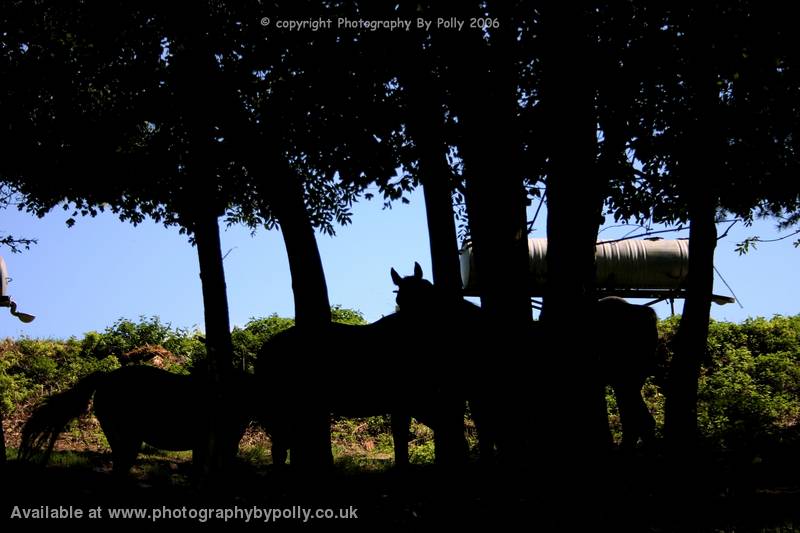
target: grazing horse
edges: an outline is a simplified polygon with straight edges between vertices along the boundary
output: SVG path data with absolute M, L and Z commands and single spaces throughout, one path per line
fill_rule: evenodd
M 412 354 L 418 354 L 429 348 L 430 328 L 407 313 L 394 313 L 368 325 L 350 325 L 334 323 L 316 327 L 294 326 L 274 336 L 260 348 L 256 364 L 256 376 L 262 392 L 261 404 L 271 411 L 264 416 L 270 420 L 273 439 L 273 463 L 282 465 L 286 459 L 286 449 L 303 447 L 308 436 L 303 434 L 311 421 L 324 422 L 331 414 L 348 417 L 361 417 L 389 414 L 391 418 L 396 466 L 408 465 L 408 431 L 412 416 L 434 429 L 435 438 L 442 433 L 436 429 L 457 419 L 462 425 L 461 436 L 463 440 L 463 412 L 451 399 L 450 389 L 455 385 L 434 361 L 421 361 L 418 366 L 403 364 Z
M 215 406 L 209 388 L 203 380 L 194 376 L 178 375 L 152 366 L 137 365 L 123 367 L 110 372 L 95 372 L 85 377 L 70 389 L 52 396 L 34 410 L 23 428 L 19 458 L 28 459 L 46 446 L 43 459 L 46 462 L 59 435 L 70 421 L 86 412 L 92 397 L 95 414 L 111 448 L 114 475 L 126 475 L 133 465 L 143 443 L 167 450 L 193 450 L 193 462 L 198 465 L 207 445 L 209 417 Z M 249 421 L 239 400 L 236 405 L 224 406 L 228 416 L 224 417 L 222 452 L 233 455 Z M 234 376 L 233 392 L 243 397 L 248 385 L 237 381 L 247 376 Z
M 655 373 L 658 338 L 656 314 L 649 306 L 631 304 L 619 297 L 607 297 L 596 302 L 597 320 L 597 335 L 607 335 L 612 331 L 614 342 L 600 342 L 597 355 L 605 383 L 611 385 L 616 396 L 623 428 L 622 449 L 634 448 L 640 439 L 646 445 L 654 439 L 655 422 L 642 397 L 641 390 L 647 377 Z M 397 287 L 397 302 L 399 310 L 425 315 L 438 321 L 450 321 L 450 325 L 460 329 L 462 337 L 469 335 L 468 345 L 461 341 L 461 349 L 465 352 L 480 350 L 479 334 L 483 326 L 480 308 L 462 298 L 455 303 L 445 299 L 431 282 L 424 279 L 421 267 L 415 263 L 413 276 L 401 277 L 392 269 L 392 277 Z M 478 433 L 481 457 L 490 457 L 496 438 L 496 429 L 488 412 L 494 400 L 485 394 L 473 394 L 471 405 Z M 532 332 L 534 338 L 542 333 L 537 323 Z M 493 390 L 476 384 L 473 390 Z M 454 335 L 460 332 L 454 329 Z

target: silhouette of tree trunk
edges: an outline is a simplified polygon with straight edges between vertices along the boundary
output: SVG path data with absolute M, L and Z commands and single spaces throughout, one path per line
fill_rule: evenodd
M 713 281 L 713 260 L 717 234 L 715 221 L 716 205 L 714 195 L 707 191 L 696 191 L 690 205 L 689 277 L 686 298 L 679 328 L 676 337 L 674 354 L 670 370 L 665 409 L 665 431 L 670 447 L 677 452 L 690 452 L 695 447 L 697 434 L 697 397 L 700 366 L 706 352 Z
M 212 378 L 216 379 L 229 374 L 232 368 L 232 343 L 230 331 L 227 293 L 217 216 L 213 211 L 209 210 L 197 217 L 194 232 L 198 253 L 204 305 L 204 315 L 209 368 Z
M 423 187 L 428 227 L 434 283 L 441 289 L 456 309 L 461 297 L 461 281 L 457 239 L 452 203 L 452 172 L 446 158 L 447 147 L 443 130 L 444 120 L 441 87 L 431 74 L 432 65 L 425 53 L 420 51 L 404 79 L 409 99 L 409 111 L 408 128 L 417 150 L 420 177 Z M 457 390 L 447 390 L 443 416 L 434 432 L 436 451 L 436 462 L 444 464 L 453 464 L 466 461 L 467 452 L 464 437 L 464 399 Z M 458 383 L 459 366 L 447 363 L 455 360 L 446 353 L 440 353 L 436 370 L 447 384 Z M 442 322 L 447 328 L 446 332 L 455 332 L 457 327 L 450 317 L 442 317 Z
M 452 200 L 453 188 L 452 171 L 447 160 L 447 145 L 444 132 L 444 117 L 442 103 L 442 90 L 439 82 L 430 75 L 431 64 L 425 54 L 421 52 L 415 65 L 420 70 L 408 74 L 404 79 L 409 97 L 409 115 L 408 124 L 410 136 L 414 141 L 417 151 L 420 178 L 422 183 L 426 210 L 434 283 L 452 299 L 461 298 L 461 286 L 459 255 Z
M 492 46 L 487 46 L 479 32 L 469 32 L 460 39 L 448 39 L 449 52 L 458 78 L 449 82 L 455 86 L 462 136 L 459 148 L 463 158 L 466 181 L 466 199 L 476 266 L 481 277 L 480 286 L 482 307 L 493 320 L 516 328 L 531 323 L 530 301 L 527 293 L 528 265 L 526 214 L 527 197 L 523 182 L 523 170 L 518 166 L 520 146 L 516 130 L 518 105 L 516 66 L 517 52 L 513 22 L 505 4 L 498 3 L 499 28 L 492 31 Z
M 444 140 L 440 135 L 427 135 L 422 133 L 417 137 L 419 144 L 419 160 L 428 225 L 433 275 L 433 281 L 441 290 L 451 298 L 461 298 L 461 280 L 457 234 L 455 226 L 452 199 L 452 172 L 446 160 Z M 435 127 L 434 120 L 428 126 Z
M 291 175 L 289 169 L 284 169 L 284 174 L 275 178 L 279 185 L 273 189 L 274 201 L 270 204 L 279 222 L 287 252 L 292 280 L 296 323 L 300 326 L 324 326 L 331 322 L 330 306 L 325 275 L 314 231 L 304 203 L 302 184 L 297 176 Z
M 466 32 L 457 39 L 448 39 L 448 53 L 457 73 L 453 84 L 462 136 L 459 145 L 459 155 L 463 158 L 466 181 L 466 199 L 475 264 L 480 276 L 481 305 L 488 323 L 487 338 L 491 338 L 491 360 L 482 365 L 488 396 L 496 400 L 496 408 L 498 457 L 501 461 L 511 463 L 525 460 L 524 432 L 533 403 L 527 392 L 529 388 L 518 381 L 524 373 L 516 356 L 520 347 L 527 344 L 526 335 L 532 319 L 528 290 L 528 258 L 526 216 L 527 195 L 523 185 L 522 171 L 519 167 L 519 140 L 516 134 L 517 114 L 516 51 L 515 28 L 505 4 L 496 4 L 499 28 L 492 30 L 492 44 L 488 46 L 479 33 Z
M 221 474 L 233 458 L 228 456 L 222 442 L 228 438 L 223 428 L 225 419 L 229 414 L 224 411 L 226 383 L 232 370 L 232 359 L 233 349 L 230 329 L 225 277 L 219 235 L 217 216 L 213 209 L 207 209 L 197 216 L 194 231 L 198 254 L 203 296 L 207 356 L 212 408 L 209 414 L 209 435 L 206 452 L 202 466 L 204 483 L 212 483 L 217 476 Z
M 578 4 L 560 3 L 550 5 L 542 14 L 544 48 L 541 99 L 547 127 L 552 134 L 548 149 L 550 156 L 547 178 L 548 217 L 547 222 L 547 286 L 541 319 L 546 325 L 547 372 L 551 379 L 550 400 L 560 408 L 553 422 L 558 426 L 559 446 L 555 453 L 571 464 L 579 458 L 587 459 L 610 443 L 603 383 L 599 378 L 594 336 L 590 333 L 595 319 L 592 315 L 595 298 L 595 248 L 608 178 L 597 167 L 596 113 L 594 107 L 594 82 L 592 52 L 582 8 Z
M 202 486 L 212 489 L 233 459 L 231 450 L 223 446 L 226 436 L 224 423 L 228 415 L 223 408 L 227 403 L 226 392 L 232 368 L 233 353 L 225 277 L 219 232 L 218 217 L 224 212 L 224 206 L 213 184 L 219 182 L 214 142 L 214 113 L 210 105 L 219 93 L 217 65 L 207 39 L 208 15 L 206 8 L 190 13 L 186 22 L 184 52 L 177 69 L 182 75 L 176 89 L 185 99 L 184 112 L 189 139 L 185 173 L 194 181 L 191 185 L 186 181 L 178 194 L 183 194 L 180 216 L 192 231 L 197 248 L 203 297 L 210 401 L 208 416 L 208 442 L 202 460 Z
M 706 353 L 713 282 L 713 260 L 717 237 L 715 219 L 719 200 L 714 183 L 724 171 L 721 163 L 725 140 L 719 125 L 719 94 L 714 67 L 712 42 L 707 30 L 714 21 L 709 6 L 698 5 L 690 37 L 695 41 L 696 51 L 689 61 L 688 78 L 690 93 L 689 105 L 694 115 L 678 155 L 679 181 L 682 193 L 686 195 L 690 225 L 687 295 L 675 343 L 675 350 L 670 370 L 665 409 L 665 433 L 671 449 L 679 456 L 691 454 L 695 447 L 697 435 L 697 397 L 700 366 Z
M 279 222 L 287 253 L 290 268 L 295 308 L 295 319 L 298 327 L 318 329 L 327 327 L 331 321 L 330 306 L 325 275 L 314 231 L 303 198 L 303 190 L 301 181 L 288 166 L 275 162 L 279 173 L 271 183 L 272 187 L 264 193 L 269 195 L 271 208 Z M 332 466 L 330 425 L 328 414 L 323 411 L 309 413 L 297 428 L 295 441 L 292 446 L 292 464 L 307 469 Z M 298 357 L 307 357 L 311 354 L 297 354 Z M 320 398 L 323 404 L 328 398 Z

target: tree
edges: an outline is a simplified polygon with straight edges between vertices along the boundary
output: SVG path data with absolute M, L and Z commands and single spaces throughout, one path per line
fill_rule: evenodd
M 30 249 L 30 245 L 38 243 L 36 239 L 21 237 L 15 237 L 11 234 L 3 235 L 0 234 L 0 246 L 5 246 L 13 253 L 20 253 L 23 249 L 27 250 Z M 14 188 L 5 183 L 0 182 L 0 210 L 5 209 L 14 204 L 16 192 Z
M 78 1 L 74 11 L 60 12 L 58 7 L 43 7 L 32 10 L 46 20 L 58 20 L 57 25 L 31 23 L 24 9 L 19 9 L 20 19 L 15 41 L 5 49 L 13 75 L 9 103 L 21 105 L 21 120 L 10 121 L 9 141 L 20 149 L 17 158 L 7 164 L 3 172 L 26 195 L 22 205 L 41 216 L 63 200 L 76 204 L 76 212 L 93 215 L 107 205 L 122 218 L 138 223 L 145 215 L 169 224 L 177 224 L 192 235 L 197 246 L 203 290 L 210 378 L 219 400 L 230 369 L 232 349 L 217 221 L 229 201 L 216 191 L 218 159 L 211 134 L 214 124 L 203 110 L 210 93 L 200 91 L 210 85 L 199 83 L 211 70 L 194 34 L 174 46 L 191 50 L 174 60 L 175 69 L 184 71 L 172 88 L 177 101 L 170 120 L 165 120 L 165 91 L 158 86 L 162 75 L 170 76 L 168 53 L 164 51 L 165 32 L 141 9 L 128 10 L 127 31 L 115 36 L 94 28 L 108 13 L 101 7 Z M 224 461 L 216 446 L 220 413 L 210 413 L 210 446 L 206 468 L 208 475 L 219 473 Z M 54 60 L 63 62 L 58 68 L 64 79 L 46 79 L 30 97 L 15 91 L 33 76 L 43 76 Z M 69 175 L 71 180 L 60 187 L 50 185 L 56 172 Z M 56 161 L 39 165 L 25 159 L 34 154 Z M 164 130 L 171 130 L 177 135 L 160 146 Z M 202 20 L 196 20 L 189 32 L 203 32 Z M 35 105 L 37 100 L 50 104 L 43 112 Z M 108 180 L 108 174 L 117 176 L 118 180 Z
M 298 323 L 323 328 L 330 320 L 326 285 L 313 230 L 315 225 L 332 234 L 334 221 L 349 222 L 349 205 L 370 181 L 379 181 L 392 198 L 397 192 L 388 183 L 395 170 L 395 123 L 385 121 L 386 79 L 376 75 L 360 79 L 355 74 L 369 70 L 376 56 L 362 53 L 358 39 L 319 38 L 289 31 L 264 38 L 261 7 L 215 4 L 192 11 L 188 25 L 182 10 L 169 6 L 124 7 L 115 28 L 98 21 L 108 18 L 109 5 L 77 0 L 69 6 L 18 6 L 8 19 L 14 37 L 3 50 L 11 82 L 6 100 L 10 116 L 6 139 L 19 156 L 4 162 L 3 173 L 27 193 L 27 207 L 41 215 L 65 199 L 76 203 L 76 213 L 93 214 L 107 207 L 134 224 L 147 215 L 166 224 L 177 224 L 193 236 L 200 258 L 212 376 L 224 374 L 230 366 L 230 339 L 217 220 L 227 212 L 231 220 L 282 228 L 290 259 Z M 41 187 L 38 178 L 71 172 L 75 177 L 63 187 Z M 352 6 L 334 4 L 316 8 L 331 16 Z M 23 90 L 31 82 L 37 91 Z
M 667 411 L 667 433 L 676 450 L 691 450 L 696 433 L 696 411 L 697 377 L 705 349 L 713 274 L 713 254 L 716 238 L 715 219 L 723 209 L 750 220 L 754 209 L 771 205 L 773 212 L 797 208 L 797 189 L 787 177 L 796 173 L 795 138 L 797 114 L 793 107 L 799 85 L 792 65 L 796 60 L 787 41 L 790 32 L 781 14 L 744 1 L 731 4 L 712 4 L 694 8 L 674 9 L 638 5 L 633 8 L 634 27 L 624 54 L 628 76 L 628 113 L 618 113 L 627 120 L 615 122 L 624 130 L 632 160 L 642 161 L 641 172 L 632 167 L 612 191 L 612 208 L 617 218 L 632 217 L 664 223 L 691 223 L 690 246 L 690 279 L 672 372 Z
M 500 355 L 500 359 L 481 365 L 487 387 L 487 397 L 495 399 L 492 411 L 498 427 L 498 450 L 501 460 L 510 464 L 524 462 L 528 452 L 524 449 L 525 430 L 518 425 L 534 400 L 527 388 L 517 381 L 521 374 L 514 347 L 528 344 L 528 331 L 531 321 L 530 301 L 527 292 L 528 254 L 525 210 L 527 199 L 524 184 L 524 171 L 519 164 L 522 148 L 518 133 L 518 73 L 522 59 L 516 39 L 517 27 L 525 13 L 514 12 L 500 1 L 487 5 L 465 4 L 457 15 L 464 20 L 487 15 L 498 22 L 497 27 L 486 30 L 487 36 L 477 28 L 453 37 L 438 35 L 443 61 L 450 66 L 447 80 L 451 96 L 451 112 L 458 118 L 457 153 L 463 162 L 464 193 L 476 266 L 481 276 L 480 297 L 485 319 L 484 349 Z
M 570 333 L 574 327 L 574 316 L 592 316 L 595 299 L 595 245 L 601 220 L 601 210 L 608 187 L 608 176 L 601 171 L 597 159 L 598 76 L 595 66 L 599 51 L 593 41 L 594 21 L 587 10 L 578 6 L 555 6 L 542 12 L 543 44 L 541 103 L 545 128 L 555 132 L 565 124 L 571 124 L 567 134 L 552 137 L 553 142 L 545 144 L 550 163 L 546 167 L 548 212 L 547 227 L 548 244 L 547 261 L 548 282 L 541 318 L 550 330 L 549 353 L 556 375 L 566 375 L 565 368 L 556 362 L 567 353 L 566 364 L 577 362 L 580 369 L 577 388 L 581 393 L 564 407 L 563 413 L 580 413 L 577 423 L 569 416 L 567 432 L 580 449 L 568 450 L 578 457 L 604 450 L 608 437 L 604 392 L 595 377 L 597 365 L 592 338 L 571 338 Z

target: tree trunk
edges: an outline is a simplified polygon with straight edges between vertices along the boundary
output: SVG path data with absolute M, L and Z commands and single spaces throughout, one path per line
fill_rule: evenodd
M 207 212 L 198 217 L 194 233 L 197 247 L 204 304 L 204 315 L 209 369 L 212 379 L 216 380 L 221 376 L 226 376 L 232 371 L 232 346 L 226 285 L 217 216 L 212 212 Z
M 542 101 L 549 130 L 566 132 L 553 137 L 547 148 L 550 158 L 547 176 L 548 217 L 547 222 L 547 286 L 541 320 L 546 324 L 548 368 L 556 388 L 553 401 L 561 410 L 554 421 L 559 429 L 559 453 L 583 457 L 603 449 L 610 442 L 603 384 L 599 377 L 597 352 L 593 333 L 595 292 L 595 249 L 608 177 L 597 171 L 596 158 L 597 150 L 592 51 L 581 6 L 563 3 L 552 5 L 542 13 L 546 54 L 542 66 L 543 78 Z
M 675 343 L 675 350 L 670 371 L 665 410 L 665 432 L 668 444 L 677 457 L 690 458 L 696 446 L 697 430 L 697 394 L 700 366 L 706 352 L 713 281 L 713 260 L 717 237 L 715 221 L 718 198 L 714 181 L 723 172 L 722 157 L 726 141 L 724 132 L 720 130 L 719 109 L 719 92 L 714 65 L 714 51 L 709 30 L 714 21 L 713 10 L 708 5 L 698 4 L 687 37 L 694 43 L 693 54 L 688 59 L 687 80 L 690 92 L 689 108 L 693 114 L 677 158 L 677 167 L 682 193 L 687 199 L 690 226 L 688 286 L 684 309 Z M 697 146 L 704 146 L 702 151 L 697 151 Z
M 197 247 L 203 296 L 208 372 L 210 390 L 209 437 L 202 466 L 204 483 L 214 483 L 217 478 L 232 461 L 234 452 L 223 444 L 233 437 L 224 431 L 224 422 L 230 414 L 226 412 L 226 387 L 232 368 L 232 357 L 233 351 L 229 320 L 229 314 L 226 287 L 217 216 L 214 210 L 210 208 L 201 213 L 196 219 L 194 234 Z
M 670 370 L 670 377 L 665 409 L 665 432 L 671 449 L 679 454 L 688 453 L 695 448 L 697 433 L 697 399 L 700 365 L 706 353 L 713 282 L 713 260 L 717 237 L 715 224 L 716 204 L 714 197 L 707 191 L 702 191 L 692 202 L 690 209 L 691 222 L 689 248 L 689 273 L 687 295 L 675 344 L 675 349 Z
M 444 117 L 441 105 L 441 92 L 439 82 L 432 77 L 424 56 L 419 54 L 418 71 L 410 74 L 405 78 L 409 96 L 409 132 L 416 145 L 420 177 L 423 187 L 428 227 L 434 284 L 453 299 L 461 298 L 461 283 L 458 244 L 452 202 L 453 186 L 452 171 L 447 161 L 447 145 L 443 131 Z
M 325 275 L 314 232 L 303 199 L 303 190 L 299 177 L 282 161 L 274 159 L 273 169 L 280 169 L 269 187 L 262 190 L 279 222 L 287 253 L 291 274 L 297 327 L 311 329 L 310 337 L 323 339 L 319 330 L 330 326 L 331 316 Z M 320 402 L 306 402 L 313 410 L 303 415 L 304 421 L 295 429 L 295 438 L 291 444 L 293 465 L 308 471 L 325 469 L 333 465 L 329 415 L 324 406 L 328 398 L 319 398 Z M 297 353 L 297 357 L 307 358 L 310 354 Z M 309 361 L 310 372 L 314 365 L 314 361 Z M 320 405 L 320 410 L 312 407 Z
M 284 174 L 275 178 L 282 183 L 272 191 L 277 198 L 270 204 L 279 222 L 287 252 L 292 280 L 295 309 L 295 321 L 300 326 L 325 326 L 331 323 L 331 315 L 326 280 L 313 226 L 310 221 L 303 199 L 303 190 L 299 178 L 293 174 L 291 170 L 285 169 Z
M 207 489 L 217 489 L 217 483 L 232 460 L 235 452 L 228 443 L 232 437 L 223 429 L 229 416 L 225 408 L 228 397 L 226 390 L 231 372 L 233 354 L 226 287 L 218 224 L 218 217 L 225 211 L 226 199 L 220 197 L 216 189 L 219 180 L 214 127 L 216 120 L 212 104 L 220 95 L 217 65 L 207 37 L 210 13 L 204 8 L 188 13 L 184 33 L 176 42 L 175 67 L 178 77 L 177 91 L 181 94 L 182 114 L 188 134 L 188 156 L 186 160 L 181 216 L 184 223 L 193 233 L 197 249 L 203 297 L 207 358 L 207 372 L 209 391 L 206 405 L 198 407 L 208 412 L 208 439 L 204 450 L 196 450 L 201 468 L 201 484 Z
M 453 86 L 454 106 L 460 128 L 459 156 L 463 158 L 466 184 L 466 200 L 476 268 L 480 276 L 480 293 L 482 309 L 496 326 L 508 329 L 525 329 L 532 322 L 530 300 L 527 292 L 528 260 L 526 215 L 527 195 L 524 187 L 523 170 L 519 165 L 521 140 L 518 135 L 517 66 L 518 47 L 515 25 L 510 7 L 501 2 L 495 4 L 499 27 L 492 30 L 489 44 L 480 32 L 461 32 L 453 38 L 439 41 L 448 56 L 443 59 L 452 65 L 453 77 L 447 81 Z
M 451 171 L 445 157 L 443 141 L 433 142 L 433 138 L 426 141 L 423 136 L 420 148 L 420 165 L 428 226 L 434 284 L 452 298 L 461 298 L 462 279 L 461 281 L 457 236 L 454 219 L 452 199 Z
M 594 504 L 602 499 L 602 456 L 611 442 L 605 398 L 605 387 L 600 373 L 595 326 L 595 250 L 606 186 L 606 177 L 598 171 L 596 163 L 597 145 L 592 50 L 581 4 L 549 3 L 542 11 L 543 47 L 541 103 L 550 140 L 546 147 L 549 160 L 547 171 L 547 284 L 541 316 L 542 332 L 540 366 L 543 402 L 551 408 L 544 422 L 553 432 L 542 440 L 540 453 L 551 458 L 541 472 L 546 497 L 550 497 L 550 509 L 557 514 L 575 507 L 575 487 L 581 487 L 581 501 Z M 593 521 L 591 512 L 575 515 L 573 529 L 590 529 Z
M 529 345 L 528 335 L 532 317 L 528 292 L 528 257 L 526 215 L 527 196 L 524 187 L 522 169 L 518 167 L 520 140 L 516 134 L 518 118 L 515 27 L 509 13 L 498 12 L 499 28 L 492 30 L 491 45 L 487 45 L 479 33 L 468 32 L 448 44 L 452 62 L 457 69 L 458 79 L 453 81 L 459 122 L 462 133 L 458 154 L 463 158 L 470 231 L 476 267 L 479 273 L 481 305 L 486 319 L 487 353 L 479 368 L 487 397 L 494 399 L 490 417 L 496 420 L 498 457 L 501 462 L 512 464 L 528 461 L 525 446 L 530 414 L 534 410 L 529 381 L 523 379 L 527 374 L 517 356 L 520 346 Z M 501 2 L 497 9 L 507 9 Z
M 409 96 L 409 132 L 416 146 L 420 177 L 423 186 L 434 282 L 436 286 L 452 304 L 452 309 L 457 309 L 462 296 L 457 240 L 452 203 L 452 173 L 446 158 L 446 144 L 443 131 L 444 117 L 441 102 L 442 93 L 438 81 L 431 76 L 431 66 L 425 53 L 421 51 L 414 58 L 413 64 L 403 79 Z M 444 392 L 447 397 L 442 410 L 443 414 L 434 432 L 437 464 L 456 464 L 465 462 L 467 458 L 467 449 L 464 437 L 464 423 L 465 399 L 458 378 L 463 360 L 454 365 L 455 359 L 445 352 L 437 355 L 436 373 L 441 376 L 441 382 L 446 384 Z M 439 333 L 451 334 L 458 331 L 457 317 L 441 317 L 445 327 Z

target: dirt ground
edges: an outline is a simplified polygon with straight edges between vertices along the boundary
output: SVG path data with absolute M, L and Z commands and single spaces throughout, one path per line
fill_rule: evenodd
M 394 470 L 388 457 L 341 456 L 332 472 L 309 474 L 278 468 L 246 451 L 269 449 L 269 442 L 261 432 L 249 431 L 243 440 L 241 457 L 226 480 L 214 486 L 198 487 L 194 482 L 190 453 L 164 453 L 147 449 L 130 475 L 122 481 L 111 476 L 111 456 L 97 429 L 86 426 L 64 434 L 48 467 L 10 461 L 0 471 L 0 520 L 2 532 L 68 525 L 92 530 L 132 524 L 137 530 L 182 527 L 268 528 L 272 530 L 318 529 L 386 531 L 390 530 L 461 529 L 495 531 L 628 531 L 775 532 L 800 531 L 800 455 L 792 447 L 755 458 L 705 456 L 692 465 L 672 463 L 658 453 L 610 453 L 585 471 L 576 468 L 574 463 L 554 464 L 552 460 L 532 460 L 524 467 L 510 465 L 487 468 L 474 463 L 453 471 L 430 465 L 413 466 L 404 472 Z M 6 437 L 10 448 L 16 448 L 19 434 L 19 421 L 6 420 Z M 143 516 L 122 519 L 111 514 L 136 508 Z M 90 417 L 81 424 L 95 424 Z
M 279 530 L 303 528 L 359 530 L 482 529 L 489 531 L 522 530 L 537 531 L 730 531 L 800 531 L 800 477 L 770 473 L 770 486 L 763 486 L 755 472 L 727 472 L 723 469 L 685 472 L 682 482 L 668 472 L 675 468 L 656 458 L 614 456 L 590 475 L 570 473 L 555 479 L 551 472 L 539 476 L 537 470 L 485 469 L 473 464 L 454 473 L 431 466 L 412 467 L 409 471 L 366 472 L 340 466 L 330 473 L 310 475 L 240 462 L 226 483 L 202 489 L 191 483 L 191 462 L 180 458 L 146 456 L 129 478 L 119 482 L 111 476 L 109 457 L 105 453 L 84 452 L 68 466 L 53 465 L 41 467 L 10 462 L 0 473 L 3 485 L 0 518 L 12 526 L 13 531 L 42 526 L 43 520 L 53 525 L 76 525 L 84 529 L 102 525 L 105 529 L 121 520 L 110 515 L 118 509 L 142 509 L 146 515 L 124 521 L 146 529 L 205 526 L 209 523 L 231 527 L 266 527 Z M 303 513 L 319 511 L 347 515 L 341 518 L 307 517 Z M 61 518 L 41 518 L 41 514 L 60 514 Z M 84 516 L 74 517 L 79 508 Z M 93 508 L 96 519 L 88 517 Z

